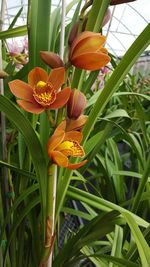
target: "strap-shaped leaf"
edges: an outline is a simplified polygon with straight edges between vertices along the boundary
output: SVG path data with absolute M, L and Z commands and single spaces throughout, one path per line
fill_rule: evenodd
M 142 266 L 147 267 L 149 267 L 150 265 L 150 248 L 147 243 L 142 233 L 139 228 L 134 219 L 130 214 L 126 213 L 123 212 L 122 214 L 126 220 L 130 228 L 135 241 L 137 246 L 140 257 L 141 258 Z
M 25 139 L 25 141 L 30 152 L 39 184 L 40 192 L 40 196 L 42 208 L 43 216 L 43 228 L 44 226 L 44 215 L 46 204 L 46 197 L 45 199 L 46 194 L 45 192 L 46 188 L 47 168 L 47 167 L 41 144 L 36 133 L 27 119 L 13 103 L 8 99 L 4 96 L 0 95 L 0 111 L 4 112 L 10 121 L 15 125 L 17 129 L 21 132 Z

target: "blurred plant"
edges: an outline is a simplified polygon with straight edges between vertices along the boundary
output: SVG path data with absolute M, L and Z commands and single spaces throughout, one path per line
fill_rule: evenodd
M 23 66 L 23 65 L 27 64 L 28 60 L 28 41 L 26 36 L 22 41 L 22 45 L 23 46 L 19 47 L 17 42 L 15 41 L 14 41 L 11 43 L 7 43 L 8 49 L 8 59 L 13 62 L 16 66 L 16 70 L 17 68 L 18 70 L 22 68 Z

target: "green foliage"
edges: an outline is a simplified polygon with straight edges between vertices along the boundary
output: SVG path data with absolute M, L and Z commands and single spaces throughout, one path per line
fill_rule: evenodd
M 112 66 L 111 75 L 107 74 L 105 78 L 105 87 L 99 91 L 97 85 L 99 71 L 88 72 L 71 66 L 66 70 L 66 76 L 70 75 L 65 85 L 78 88 L 84 93 L 88 99 L 85 114 L 89 116 L 83 131 L 83 143 L 87 163 L 79 169 L 73 171 L 52 165 L 48 171 L 47 140 L 55 130 L 52 121 L 56 118 L 54 112 L 50 112 L 51 118 L 50 124 L 46 112 L 39 115 L 28 114 L 14 104 L 14 99 L 9 89 L 8 82 L 15 79 L 26 81 L 28 73 L 34 66 L 40 66 L 49 72 L 49 68 L 42 61 L 39 55 L 40 50 L 49 50 L 59 54 L 61 18 L 61 7 L 51 10 L 51 1 L 30 0 L 28 4 L 28 18 L 27 25 L 15 27 L 15 24 L 23 9 L 20 9 L 7 31 L 1 31 L 0 38 L 5 43 L 6 39 L 24 35 L 28 33 L 29 45 L 29 61 L 20 71 L 16 72 L 15 65 L 4 57 L 5 69 L 10 75 L 4 81 L 5 96 L 0 95 L 0 110 L 6 117 L 6 133 L 5 148 L 7 152 L 6 157 L 0 159 L 1 172 L 0 181 L 0 266 L 14 267 L 18 266 L 27 267 L 38 267 L 41 261 L 46 261 L 49 250 L 44 244 L 46 231 L 47 214 L 50 209 L 53 213 L 53 205 L 55 197 L 53 190 L 56 184 L 57 189 L 55 219 L 54 223 L 55 233 L 53 237 L 53 267 L 63 267 L 87 266 L 90 261 L 97 267 L 115 267 L 119 266 L 140 267 L 150 267 L 150 229 L 149 225 L 150 195 L 150 130 L 149 103 L 150 99 L 149 92 L 149 84 L 142 83 L 144 78 L 139 75 L 129 74 L 131 68 L 150 43 L 150 24 L 148 24 L 129 49 L 119 63 L 112 54 Z M 69 53 L 68 40 L 70 32 L 75 23 L 79 21 L 79 32 L 84 28 L 98 33 L 101 29 L 102 22 L 110 1 L 96 0 L 86 9 L 82 0 L 73 0 L 66 8 L 66 14 L 74 7 L 75 11 L 71 21 L 65 27 L 65 46 L 64 61 L 67 62 Z M 67 222 L 67 216 L 77 221 L 76 230 L 67 226 L 64 234 L 62 234 Z M 61 109 L 59 116 L 63 119 L 66 111 Z M 71 163 L 77 163 L 79 159 L 74 159 Z M 93 85 L 94 90 L 90 90 Z

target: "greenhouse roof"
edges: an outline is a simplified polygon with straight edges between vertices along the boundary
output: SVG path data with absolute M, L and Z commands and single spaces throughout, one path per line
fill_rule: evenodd
M 127 4 L 123 4 L 115 6 L 111 6 L 110 8 L 112 16 L 109 22 L 104 26 L 103 30 L 103 34 L 107 36 L 107 41 L 106 46 L 110 52 L 119 57 L 123 55 L 127 50 L 133 42 L 142 31 L 150 20 L 149 12 L 150 8 L 150 1 L 146 0 L 136 0 L 138 1 L 131 2 Z M 22 6 L 23 10 L 21 14 L 16 23 L 16 26 L 24 25 L 26 22 L 27 6 L 28 0 L 16 0 L 14 1 L 10 0 L 6 0 L 5 14 L 4 25 L 4 29 L 8 28 L 12 20 Z M 61 5 L 61 0 L 52 0 L 52 11 L 57 7 Z M 71 18 L 74 12 L 74 6 L 66 18 L 67 22 Z M 67 5 L 72 1 L 67 0 L 65 5 Z M 146 49 L 150 51 L 150 48 Z

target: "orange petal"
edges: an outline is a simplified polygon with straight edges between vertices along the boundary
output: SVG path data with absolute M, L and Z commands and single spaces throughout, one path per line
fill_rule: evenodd
M 66 120 L 65 120 L 61 122 L 57 127 L 55 131 L 56 134 L 57 132 L 58 131 L 62 130 L 65 131 L 66 127 Z
M 89 53 L 83 54 L 79 56 L 74 58 L 71 60 L 72 64 L 78 68 L 84 69 L 86 70 L 90 70 L 92 71 L 100 69 L 100 68 L 105 66 L 110 60 L 110 58 L 107 54 L 103 53 L 99 53 L 95 52 L 97 53 Z
M 97 33 L 97 34 L 91 36 L 84 39 L 77 44 L 72 55 L 72 57 L 75 57 L 84 53 L 95 52 L 97 52 L 101 47 L 102 49 L 102 46 L 105 42 L 106 38 L 100 34 Z
M 44 111 L 44 108 L 36 102 L 32 103 L 24 100 L 17 100 L 18 105 L 25 110 L 34 114 L 39 114 Z
M 76 120 L 72 120 L 68 119 L 67 122 L 66 131 L 79 130 L 83 127 L 87 120 L 88 116 L 84 115 L 82 115 Z
M 67 167 L 68 165 L 68 159 L 65 155 L 58 151 L 52 151 L 50 156 L 52 160 L 53 162 L 54 160 L 54 164 L 55 163 L 59 166 L 63 167 Z
M 81 143 L 83 136 L 81 132 L 75 131 L 69 131 L 71 132 L 66 132 L 65 134 L 64 141 L 67 140 L 74 140 L 78 142 L 79 142 L 79 145 Z
M 49 109 L 56 109 L 61 107 L 65 105 L 67 102 L 70 96 L 71 90 L 69 87 L 66 87 L 66 88 L 59 92 L 56 96 L 56 100 L 50 105 Z
M 48 153 L 50 157 L 50 155 L 52 150 L 53 150 L 63 141 L 65 134 L 66 133 L 62 130 L 58 130 L 57 133 L 55 130 L 55 132 L 50 138 L 48 142 Z
M 32 86 L 37 85 L 38 82 L 41 81 L 47 82 L 48 76 L 47 72 L 43 69 L 39 67 L 36 67 L 30 71 L 28 75 L 28 83 Z
M 9 82 L 9 86 L 12 93 L 14 95 L 19 98 L 30 101 L 32 101 L 30 102 L 34 101 L 33 92 L 32 87 L 26 83 L 20 80 L 16 80 Z
M 54 90 L 57 90 L 61 87 L 65 80 L 65 71 L 64 67 L 60 67 L 60 68 L 53 69 L 50 74 L 48 78 L 48 81 L 51 82 L 54 88 Z
M 80 33 L 75 39 L 71 47 L 70 55 L 73 55 L 71 54 L 75 51 L 74 50 L 76 47 L 80 42 L 81 41 L 89 37 L 92 37 L 96 34 L 97 36 L 97 33 L 95 33 L 89 31 L 85 31 L 85 32 Z M 99 35 L 101 35 L 100 33 Z
M 82 161 L 78 163 L 74 164 L 70 164 L 70 162 L 67 167 L 67 168 L 73 170 L 79 168 L 84 165 L 87 161 L 88 160 L 83 160 L 85 161 Z

